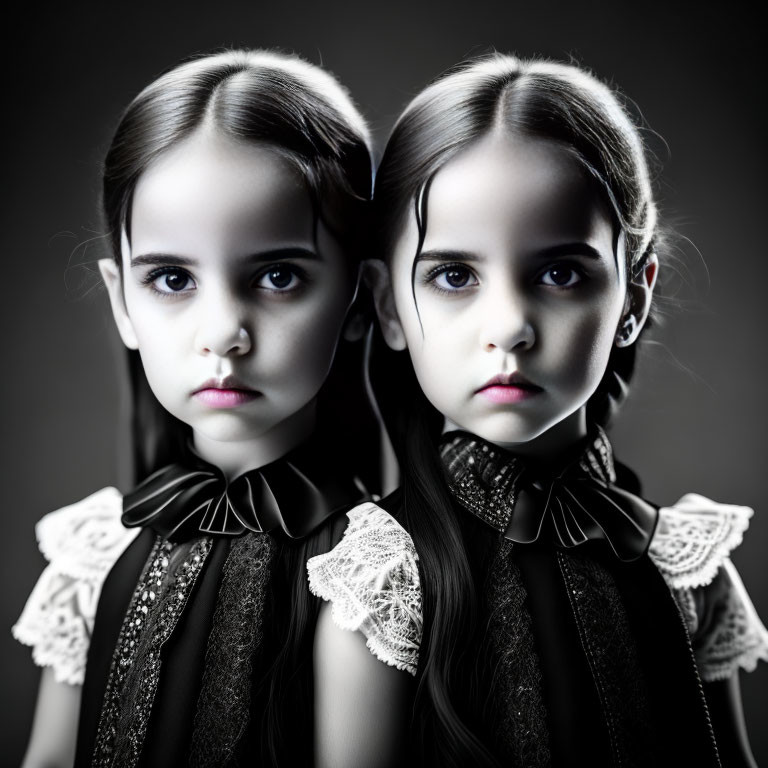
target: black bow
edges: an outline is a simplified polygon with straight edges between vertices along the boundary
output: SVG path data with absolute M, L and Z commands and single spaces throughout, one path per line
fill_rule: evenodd
M 577 546 L 589 540 L 600 539 L 606 540 L 621 561 L 635 561 L 647 550 L 655 529 L 658 513 L 654 507 L 639 497 L 616 486 L 611 448 L 605 435 L 601 430 L 560 472 L 533 468 L 521 459 L 472 435 L 461 433 L 447 435 L 441 451 L 448 474 L 451 491 L 463 506 L 514 542 L 527 544 L 537 540 L 546 527 L 556 543 L 565 548 Z
M 229 483 L 216 467 L 199 462 L 198 468 L 175 464 L 157 471 L 124 497 L 122 521 L 126 527 L 149 526 L 165 538 L 175 542 L 187 540 L 202 534 L 237 536 L 249 531 L 267 532 L 279 527 L 291 538 L 301 538 L 318 526 L 339 506 L 337 494 L 325 494 L 289 460 L 279 460 L 259 469 L 246 472 Z

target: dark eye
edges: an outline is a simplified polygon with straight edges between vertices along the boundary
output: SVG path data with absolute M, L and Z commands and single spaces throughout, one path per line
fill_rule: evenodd
M 435 285 L 442 290 L 447 291 L 457 291 L 472 286 L 477 285 L 477 280 L 474 274 L 469 268 L 459 265 L 452 265 L 439 269 L 431 278 Z
M 558 287 L 569 287 L 576 284 L 582 280 L 581 275 L 573 268 L 566 265 L 556 265 L 547 270 L 541 277 L 542 284 Z
M 277 266 L 269 269 L 260 276 L 257 282 L 258 287 L 273 291 L 289 291 L 299 287 L 300 281 L 299 276 L 295 270 L 291 268 L 283 266 Z
M 169 294 L 185 292 L 193 289 L 195 284 L 191 276 L 184 270 L 172 268 L 166 268 L 161 271 L 150 274 L 149 281 L 157 292 L 165 294 Z

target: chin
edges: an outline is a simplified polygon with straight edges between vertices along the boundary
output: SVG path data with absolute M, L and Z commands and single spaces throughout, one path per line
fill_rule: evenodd
M 518 445 L 527 443 L 539 437 L 553 425 L 548 422 L 533 423 L 529 420 L 522 419 L 518 416 L 513 414 L 506 415 L 496 415 L 488 419 L 478 420 L 470 428 L 462 427 L 482 438 L 501 447 L 512 449 Z
M 239 442 L 257 439 L 262 436 L 276 425 L 271 421 L 267 422 L 262 420 L 246 420 L 242 416 L 231 413 L 212 414 L 209 418 L 190 424 L 193 430 L 208 439 L 219 442 Z

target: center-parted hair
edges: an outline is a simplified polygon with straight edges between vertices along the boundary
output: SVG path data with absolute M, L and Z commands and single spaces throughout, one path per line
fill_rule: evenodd
M 332 75 L 296 57 L 266 51 L 232 50 L 192 59 L 171 69 L 140 92 L 124 111 L 106 155 L 103 168 L 102 208 L 114 259 L 121 265 L 121 233 L 125 231 L 130 242 L 130 222 L 133 193 L 143 172 L 165 153 L 204 126 L 241 142 L 267 145 L 297 168 L 311 197 L 317 221 L 322 220 L 344 249 L 352 272 L 361 256 L 372 187 L 372 165 L 369 135 L 365 122 L 345 90 Z M 156 469 L 176 459 L 189 437 L 189 430 L 160 406 L 150 389 L 137 352 L 129 351 L 129 372 L 131 383 L 134 480 L 141 480 Z M 342 389 L 345 376 L 337 369 L 354 367 L 348 359 L 333 368 L 331 376 Z
M 539 60 L 525 61 L 509 55 L 495 54 L 463 63 L 438 78 L 410 102 L 393 128 L 375 179 L 371 249 L 374 255 L 389 263 L 408 215 L 415 214 L 421 250 L 429 223 L 427 215 L 431 180 L 450 160 L 477 141 L 494 132 L 555 143 L 576 161 L 593 182 L 613 219 L 615 242 L 624 234 L 627 281 L 639 274 L 649 255 L 658 247 L 657 216 L 643 139 L 616 93 L 578 66 Z M 444 420 L 422 393 L 407 354 L 389 351 L 378 333 L 370 361 L 372 385 L 402 468 L 402 496 L 406 521 L 419 553 L 425 628 L 420 659 L 420 681 L 414 718 L 414 745 L 442 766 L 494 765 L 483 716 L 487 695 L 474 657 L 481 639 L 475 627 L 479 611 L 469 558 L 436 448 Z M 604 378 L 588 404 L 588 421 L 605 425 L 624 395 L 634 367 L 635 346 L 613 349 Z

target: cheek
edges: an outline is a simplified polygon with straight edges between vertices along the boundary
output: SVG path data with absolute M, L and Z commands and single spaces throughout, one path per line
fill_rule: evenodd
M 426 291 L 418 291 L 416 306 L 412 293 L 395 294 L 399 304 L 398 310 L 412 363 L 421 388 L 427 397 L 438 410 L 444 411 L 457 397 L 461 397 L 465 387 L 463 383 L 472 373 L 472 363 L 475 352 L 473 340 L 477 337 L 477 320 L 470 305 L 429 295 Z
M 431 290 L 417 285 L 415 291 L 411 287 L 409 274 L 403 269 L 395 272 L 393 288 L 394 288 L 395 307 L 404 333 L 407 346 L 410 350 L 428 353 L 433 346 L 445 344 L 445 337 L 449 335 L 447 330 L 449 326 L 453 329 L 452 334 L 466 326 L 466 320 L 463 316 L 462 304 L 437 295 Z
M 171 299 L 165 300 L 150 294 L 148 289 L 129 283 L 125 289 L 125 301 L 127 313 L 141 345 L 149 348 L 169 343 L 171 339 L 183 338 L 191 329 L 188 306 L 185 302 Z M 166 350 L 172 353 L 173 348 Z
M 299 388 L 317 388 L 325 379 L 331 366 L 345 316 L 346 306 L 338 296 L 338 300 L 327 298 L 320 302 L 312 302 L 292 308 L 290 312 L 277 314 L 262 324 L 260 338 L 257 342 L 261 347 L 261 357 L 266 368 L 271 369 L 285 377 L 288 386 Z M 256 360 L 260 356 L 257 349 Z
M 165 407 L 169 407 L 172 401 L 181 391 L 180 381 L 174 366 L 169 366 L 167 357 L 164 364 L 159 355 L 145 349 L 140 348 L 139 352 L 144 372 L 151 389 L 155 395 Z
M 547 349 L 548 363 L 553 366 L 560 366 L 563 374 L 563 384 L 577 390 L 595 388 L 605 372 L 614 341 L 619 312 L 610 307 L 606 307 L 601 310 L 565 318 L 560 323 L 554 323 L 548 334 L 550 342 Z
M 190 323 L 181 306 L 171 307 L 160 305 L 155 301 L 142 301 L 141 297 L 132 297 L 126 294 L 126 304 L 129 316 L 139 344 L 139 352 L 149 380 L 156 378 L 164 380 L 168 378 L 169 361 L 178 357 L 191 347 Z
M 201 382 L 201 378 L 190 377 L 189 372 L 184 360 L 173 354 L 174 343 L 163 345 L 157 336 L 152 344 L 145 343 L 139 338 L 139 354 L 144 374 L 151 390 L 161 405 L 173 415 L 184 421 L 187 401 L 196 385 Z
M 468 362 L 468 355 L 475 352 L 480 333 L 480 328 L 485 311 L 482 303 L 452 298 L 448 299 L 433 296 L 423 293 L 418 296 L 418 315 L 414 308 L 408 315 L 408 322 L 403 324 L 409 348 L 438 363 L 442 361 L 451 366 L 460 366 Z M 411 307 L 415 306 L 411 297 Z
M 423 392 L 436 408 L 442 412 L 464 391 L 462 383 L 466 380 L 469 367 L 468 358 L 459 351 L 459 341 L 448 325 L 439 330 L 435 327 L 425 330 L 423 338 L 419 329 L 409 341 L 408 349 L 417 379 Z

